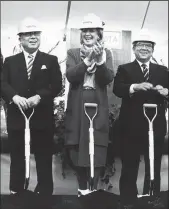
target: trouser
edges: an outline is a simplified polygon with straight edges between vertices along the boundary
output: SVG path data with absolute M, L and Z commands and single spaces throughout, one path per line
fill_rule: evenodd
M 79 185 L 79 189 L 84 190 L 85 190 L 89 187 L 88 186 L 90 175 L 90 168 L 88 167 L 76 167 L 75 169 L 77 176 L 78 183 Z M 95 167 L 94 170 L 94 189 L 97 189 L 99 179 L 101 171 L 102 168 L 100 167 Z
M 31 144 L 33 152 L 35 157 L 37 176 L 37 185 L 35 190 L 41 193 L 42 194 L 52 194 L 53 190 L 52 164 L 52 151 L 53 135 L 52 131 L 36 130 L 32 130 L 31 133 Z M 11 159 L 10 172 L 10 190 L 17 192 L 20 192 L 24 190 L 25 172 L 25 157 L 24 150 L 25 152 L 24 143 L 24 130 L 18 131 L 8 130 L 8 136 L 10 147 L 10 155 Z
M 145 143 L 141 144 L 134 142 L 133 140 L 131 141 L 125 138 L 123 141 L 123 146 L 122 150 L 123 150 L 121 157 L 122 163 L 122 167 L 120 180 L 119 184 L 121 201 L 125 203 L 130 203 L 134 202 L 137 198 L 138 191 L 137 190 L 137 179 L 139 166 L 141 150 L 140 148 L 142 147 L 145 161 L 145 176 L 143 194 L 148 193 L 149 189 L 150 175 L 149 156 L 148 145 L 148 138 Z M 155 187 L 154 191 L 157 196 L 160 192 L 160 174 L 161 164 L 162 152 L 164 141 L 164 137 L 158 137 L 154 139 L 155 144 L 154 145 L 154 169 L 155 177 L 154 175 Z

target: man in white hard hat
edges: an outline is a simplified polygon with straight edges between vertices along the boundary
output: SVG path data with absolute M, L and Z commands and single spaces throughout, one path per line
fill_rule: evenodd
M 35 191 L 41 194 L 52 194 L 53 190 L 52 167 L 52 153 L 54 129 L 53 106 L 53 98 L 56 97 L 61 90 L 62 86 L 62 77 L 57 57 L 39 51 L 41 33 L 41 29 L 38 22 L 32 18 L 26 18 L 21 23 L 18 30 L 19 39 L 23 52 L 7 58 L 5 58 L 2 75 L 2 95 L 8 105 L 8 117 L 7 121 L 8 137 L 10 144 L 11 163 L 10 172 L 10 189 L 11 193 L 21 193 L 24 189 L 24 175 L 25 177 L 24 168 L 24 118 L 19 109 L 20 106 L 27 114 L 33 107 L 35 111 L 30 121 L 31 137 L 32 148 L 35 155 L 37 174 L 37 185 Z
M 151 63 L 150 60 L 153 54 L 155 42 L 149 35 L 148 31 L 143 30 L 133 42 L 133 51 L 135 55 L 135 59 L 133 62 L 121 65 L 119 67 L 115 78 L 113 91 L 117 97 L 123 98 L 119 117 L 121 132 L 121 143 L 122 147 L 121 149 L 122 167 L 119 187 L 120 189 L 121 204 L 119 208 L 123 208 L 132 209 L 138 207 L 134 205 L 137 203 L 137 178 L 140 159 L 140 153 L 144 154 L 145 162 L 145 181 L 143 194 L 147 194 L 149 191 L 150 179 L 148 147 L 149 147 L 148 140 L 148 122 L 143 113 L 143 103 L 152 103 L 158 105 L 158 113 L 154 123 L 155 163 L 155 187 L 154 189 L 155 197 L 151 203 L 152 208 L 163 208 L 160 198 L 160 171 L 162 154 L 164 141 L 164 137 L 166 133 L 165 105 L 165 101 L 168 96 L 168 72 L 167 67 Z

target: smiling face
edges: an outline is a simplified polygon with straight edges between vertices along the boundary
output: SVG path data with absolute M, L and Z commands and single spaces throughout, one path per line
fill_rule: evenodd
M 80 30 L 82 31 L 81 34 L 81 42 L 87 46 L 90 47 L 94 45 L 98 40 L 100 40 L 97 29 L 93 28 L 85 28 Z
M 138 42 L 135 45 L 134 43 L 133 49 L 136 59 L 143 63 L 144 63 L 148 62 L 151 58 L 153 54 L 154 48 L 154 47 L 153 43 L 149 42 L 140 42 L 142 41 Z
M 20 40 L 22 46 L 26 52 L 31 53 L 35 52 L 39 47 L 40 45 L 40 38 L 41 32 L 37 31 L 38 32 L 29 32 L 20 34 L 19 40 Z

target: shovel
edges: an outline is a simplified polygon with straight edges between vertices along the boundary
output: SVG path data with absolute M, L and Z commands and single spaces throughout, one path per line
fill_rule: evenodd
M 154 194 L 154 137 L 153 126 L 153 122 L 157 115 L 157 105 L 155 104 L 145 104 L 147 103 L 143 104 L 143 108 L 144 114 L 148 121 L 149 125 L 149 129 L 148 133 L 149 139 L 149 153 L 150 169 L 150 186 L 149 193 L 145 195 L 139 195 L 139 197 L 146 196 L 150 196 L 151 198 Z M 153 118 L 150 120 L 151 119 L 147 116 L 146 111 L 146 109 L 155 109 L 155 113 Z
M 94 134 L 93 121 L 97 114 L 98 109 L 98 105 L 95 103 L 84 103 L 84 109 L 85 113 L 89 119 L 90 123 L 89 132 L 89 147 L 90 163 L 90 177 L 89 186 L 89 190 L 92 191 L 94 190 Z M 87 112 L 87 108 L 95 108 L 95 113 L 91 119 Z
M 19 107 L 20 110 L 25 119 L 25 182 L 24 189 L 27 190 L 29 185 L 30 171 L 30 133 L 29 122 L 34 112 L 34 107 L 29 117 L 27 119 L 27 117 L 23 110 L 21 110 L 23 109 Z

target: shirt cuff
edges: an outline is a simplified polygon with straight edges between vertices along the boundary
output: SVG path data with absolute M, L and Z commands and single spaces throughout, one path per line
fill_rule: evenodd
M 37 94 L 36 96 L 38 96 L 39 100 L 41 100 L 41 96 Z
M 88 67 L 91 66 L 91 62 L 88 61 L 86 57 L 83 61 L 84 61 L 84 62 Z
M 169 95 L 169 90 L 166 95 L 163 96 L 167 99 L 168 99 Z M 166 89 L 168 90 L 167 87 Z
M 129 93 L 132 94 L 135 92 L 134 89 L 135 84 L 133 84 L 130 86 Z
M 9 103 L 10 104 L 14 103 L 13 100 L 14 97 L 18 95 L 17 94 L 13 96 Z

